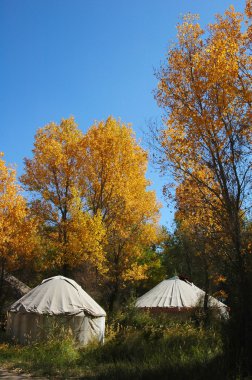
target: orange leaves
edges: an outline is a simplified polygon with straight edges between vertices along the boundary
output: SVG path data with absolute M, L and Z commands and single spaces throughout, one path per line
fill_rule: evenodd
M 224 283 L 228 280 L 227 279 L 225 276 L 221 275 L 216 275 L 216 277 L 214 279 L 214 283 L 217 284 Z
M 44 185 L 45 194 L 47 198 L 52 198 L 53 202 L 60 202 L 60 200 L 64 195 L 60 193 L 60 187 L 64 187 L 72 185 L 67 181 L 74 178 L 76 174 L 77 166 L 78 146 L 81 139 L 81 131 L 78 130 L 73 118 L 67 120 L 63 120 L 59 126 L 53 123 L 50 124 L 45 127 L 38 130 L 35 138 L 35 142 L 33 152 L 34 156 L 32 160 L 28 159 L 25 160 L 26 168 L 26 173 L 22 177 L 22 182 L 32 191 L 42 191 Z M 50 191 L 50 186 L 59 188 L 57 194 L 54 190 Z
M 27 259 L 33 256 L 37 243 L 37 224 L 35 220 L 29 216 L 27 206 L 25 201 L 21 194 L 21 190 L 16 181 L 16 174 L 15 170 L 6 166 L 4 160 L 0 157 L 0 255 L 1 263 L 10 269 L 18 266 L 20 261 Z
M 136 262 L 144 253 L 144 248 L 150 244 L 155 242 L 157 237 L 156 229 L 159 207 L 156 201 L 154 192 L 146 190 L 150 182 L 144 177 L 147 167 L 147 154 L 137 143 L 132 128 L 110 117 L 105 122 L 101 122 L 92 126 L 84 137 L 82 145 L 85 164 L 83 168 L 83 187 L 87 189 L 86 195 L 87 203 L 94 214 L 100 211 L 106 231 L 106 240 L 105 249 L 110 270 L 107 275 L 113 282 L 115 273 L 121 282 L 132 279 L 140 279 L 144 275 L 145 267 Z
M 199 15 L 195 15 L 188 13 L 190 14 L 186 14 L 183 18 L 183 23 L 177 26 L 178 34 L 177 36 L 180 44 L 184 46 L 188 49 L 190 50 L 194 48 L 197 41 L 197 43 L 201 43 L 201 37 L 204 33 L 204 31 L 196 21 L 199 20 Z
M 104 256 L 103 246 L 106 240 L 106 231 L 103 224 L 101 215 L 99 211 L 93 216 L 83 210 L 83 204 L 77 191 L 74 188 L 72 191 L 74 196 L 71 202 L 69 212 L 71 216 L 68 222 L 68 234 L 67 251 L 75 254 L 67 255 L 66 261 L 70 267 L 74 267 L 78 266 L 82 262 L 86 261 L 89 262 L 98 269 L 101 274 L 103 274 L 107 271 L 105 255 Z
M 211 171 L 202 169 L 197 174 L 197 179 L 203 183 L 201 184 L 196 182 L 192 179 L 185 180 L 176 188 L 176 201 L 178 210 L 176 213 L 176 219 L 179 223 L 181 229 L 195 235 L 197 240 L 197 233 L 203 233 L 205 237 L 209 236 L 210 238 L 213 233 L 217 233 L 220 229 L 218 215 L 221 211 L 221 203 L 218 198 L 219 197 L 214 198 L 213 194 L 208 190 L 204 184 L 206 183 L 214 189 L 218 195 L 219 190 L 217 185 L 211 175 Z
M 41 259 L 41 264 L 44 268 L 52 266 L 61 267 L 65 265 L 72 267 L 76 266 L 85 261 L 91 263 L 101 270 L 104 257 L 102 243 L 105 234 L 100 214 L 90 215 L 86 209 L 86 203 L 83 199 L 85 192 L 81 169 L 86 165 L 81 148 L 83 135 L 72 118 L 63 121 L 58 125 L 51 123 L 43 128 L 39 129 L 35 137 L 33 156 L 31 160 L 26 159 L 26 172 L 22 177 L 23 182 L 29 190 L 34 192 L 36 199 L 32 205 L 33 211 L 41 221 L 43 228 L 43 241 L 45 252 L 44 258 Z
M 176 192 L 178 231 L 193 243 L 194 253 L 203 258 L 204 265 L 209 268 L 218 259 L 218 272 L 221 264 L 226 267 L 233 262 L 243 263 L 239 269 L 242 274 L 248 249 L 244 235 L 244 218 L 251 218 L 248 211 L 251 207 L 251 183 L 252 167 L 251 144 L 252 139 L 251 110 L 252 89 L 251 84 L 251 43 L 250 39 L 251 29 L 248 21 L 244 25 L 244 16 L 231 7 L 221 16 L 216 16 L 216 22 L 208 26 L 205 35 L 194 19 L 187 18 L 178 28 L 178 42 L 169 50 L 167 60 L 158 73 L 159 84 L 156 94 L 157 103 L 165 110 L 163 131 L 157 139 L 162 152 L 159 162 L 163 172 L 170 168 L 178 185 Z M 251 1 L 248 0 L 246 9 L 247 17 L 251 17 Z M 232 267 L 229 273 L 236 271 Z
M 164 142 L 166 146 L 167 158 L 184 165 L 188 168 L 188 158 L 190 158 L 192 166 L 198 159 L 198 155 L 202 156 L 201 150 L 210 149 L 207 143 L 207 139 L 218 135 L 219 142 L 225 147 L 227 134 L 226 127 L 232 117 L 235 121 L 246 116 L 244 112 L 247 103 L 251 97 L 251 87 L 246 76 L 250 66 L 250 57 L 246 53 L 246 42 L 241 29 L 242 16 L 231 9 L 226 12 L 224 17 L 218 16 L 216 23 L 209 26 L 209 36 L 203 41 L 201 37 L 203 32 L 192 16 L 188 16 L 182 24 L 178 26 L 178 44 L 170 50 L 168 54 L 167 64 L 162 67 L 158 75 L 159 83 L 156 97 L 158 104 L 167 111 L 165 138 Z M 193 162 L 193 150 L 197 155 Z
M 246 4 L 246 8 L 245 11 L 248 18 L 252 18 L 252 0 L 247 0 Z
M 161 166 L 165 167 L 165 163 L 169 162 L 174 171 L 175 176 L 183 178 L 192 177 L 192 172 L 199 183 L 201 169 L 207 169 L 212 171 L 212 177 L 219 185 L 221 191 L 235 183 L 237 187 L 234 191 L 239 192 L 236 168 L 241 168 L 240 161 L 244 159 L 251 141 L 251 100 L 252 96 L 251 83 L 251 58 L 247 51 L 246 33 L 242 29 L 243 16 L 231 7 L 223 16 L 217 16 L 216 22 L 208 26 L 208 34 L 203 40 L 203 32 L 193 17 L 187 16 L 183 23 L 178 26 L 178 43 L 169 50 L 167 61 L 158 74 L 159 83 L 156 98 L 157 102 L 166 112 L 164 118 L 165 126 L 161 136 L 161 145 L 164 154 L 161 158 Z M 246 175 L 246 166 L 240 176 Z M 248 14 L 250 6 L 248 1 L 246 10 Z M 227 171 L 229 176 L 224 177 Z
M 45 254 L 41 261 L 43 267 L 53 266 L 58 267 L 66 266 L 75 267 L 84 262 L 98 269 L 99 273 L 111 278 L 116 274 L 122 280 L 124 275 L 129 279 L 128 271 L 138 266 L 135 276 L 143 276 L 144 268 L 137 264 L 139 257 L 143 254 L 145 246 L 156 241 L 156 226 L 159 209 L 154 192 L 146 190 L 150 182 L 144 177 L 147 167 L 147 154 L 138 144 L 130 127 L 110 117 L 106 121 L 95 124 L 84 135 L 77 127 L 72 117 L 63 121 L 58 125 L 51 123 L 36 133 L 32 160 L 26 159 L 26 171 L 22 178 L 23 182 L 29 190 L 34 192 L 36 198 L 33 202 L 32 209 L 43 225 L 42 232 Z

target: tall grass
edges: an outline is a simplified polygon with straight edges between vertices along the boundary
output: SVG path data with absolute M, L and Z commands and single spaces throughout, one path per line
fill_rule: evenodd
M 98 379 L 174 379 L 223 379 L 228 378 L 226 373 L 225 362 L 223 358 L 221 335 L 216 327 L 206 330 L 202 327 L 197 327 L 192 323 L 173 320 L 171 322 L 167 316 L 162 316 L 154 318 L 150 315 L 132 311 L 130 314 L 122 315 L 115 319 L 110 327 L 112 336 L 103 347 L 88 354 L 95 357 L 96 362 L 99 363 Z M 81 360 L 87 360 L 87 352 L 83 351 Z
M 10 367 L 18 367 L 37 374 L 60 375 L 67 378 L 69 374 L 76 365 L 79 358 L 79 350 L 78 350 L 71 334 L 67 331 L 65 329 L 54 326 L 48 332 L 47 338 L 39 342 L 24 346 L 19 345 L 6 341 L 0 345 L 0 364 Z
M 171 320 L 166 316 L 156 317 L 131 309 L 116 315 L 107 326 L 107 337 L 104 345 L 93 344 L 83 348 L 77 348 L 71 336 L 64 332 L 56 335 L 50 334 L 46 342 L 41 342 L 29 347 L 14 346 L 9 343 L 0 345 L 0 364 L 7 364 L 28 370 L 38 374 L 45 374 L 53 376 L 60 375 L 64 378 L 68 378 L 72 375 L 82 379 L 112 379 L 121 380 L 125 379 L 136 380 L 141 379 L 198 380 L 227 379 L 231 378 L 228 372 L 223 352 L 221 334 L 217 325 L 206 329 L 191 322 Z

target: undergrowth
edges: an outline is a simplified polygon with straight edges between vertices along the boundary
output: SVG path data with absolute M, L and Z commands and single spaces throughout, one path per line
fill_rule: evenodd
M 4 341 L 0 346 L 0 365 L 7 365 L 12 368 L 17 367 L 40 375 L 59 376 L 66 379 L 72 376 L 82 379 L 114 379 L 118 380 L 129 379 L 134 380 L 147 379 L 166 379 L 173 380 L 188 379 L 192 380 L 229 379 L 226 362 L 222 349 L 222 341 L 219 327 L 215 325 L 206 329 L 202 325 L 196 326 L 194 322 L 170 320 L 168 316 L 152 316 L 147 313 L 143 313 L 130 309 L 114 316 L 107 326 L 106 341 L 104 345 L 92 344 L 83 348 L 77 348 L 73 338 L 65 331 L 55 334 L 49 334 L 47 341 L 34 344 L 30 346 L 19 346 Z

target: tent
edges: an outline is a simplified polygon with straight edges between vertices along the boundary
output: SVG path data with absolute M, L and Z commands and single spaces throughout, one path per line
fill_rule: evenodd
M 188 281 L 180 279 L 177 275 L 173 277 L 163 281 L 139 298 L 137 299 L 136 306 L 140 308 L 146 308 L 153 311 L 173 312 L 178 313 L 191 311 L 194 307 L 203 307 L 204 302 L 205 292 Z M 228 307 L 224 304 L 213 297 L 209 295 L 208 300 L 208 306 L 217 309 L 222 316 L 227 317 L 228 313 Z
M 55 276 L 42 281 L 42 283 L 30 291 L 10 307 L 7 317 L 7 332 L 8 336 L 23 344 L 46 337 L 53 326 L 62 326 L 65 331 L 71 331 L 76 341 L 81 345 L 85 345 L 91 341 L 95 341 L 103 342 L 105 330 L 105 312 L 76 282 L 68 278 L 61 276 Z

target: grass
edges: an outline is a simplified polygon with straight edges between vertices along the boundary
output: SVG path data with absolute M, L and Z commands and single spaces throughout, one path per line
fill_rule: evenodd
M 62 375 L 67 378 L 76 364 L 79 358 L 79 351 L 76 347 L 76 345 L 71 336 L 56 335 L 54 338 L 51 333 L 46 342 L 35 343 L 31 345 L 27 346 L 16 345 L 10 342 L 7 342 L 0 344 L 0 366 L 8 368 L 19 368 L 25 371 L 40 375 L 52 375 L 50 376 Z
M 152 319 L 151 315 L 133 312 L 119 314 L 110 323 L 107 329 L 106 343 L 102 346 L 93 344 L 83 348 L 77 348 L 71 336 L 49 334 L 47 341 L 24 347 L 6 343 L 0 344 L 0 365 L 12 368 L 20 368 L 38 375 L 59 376 L 66 379 L 72 376 L 82 379 L 139 380 L 158 379 L 181 380 L 188 379 L 193 380 L 228 379 L 222 348 L 221 335 L 216 327 L 205 329 L 201 327 L 196 327 L 193 323 L 172 320 L 162 317 Z

